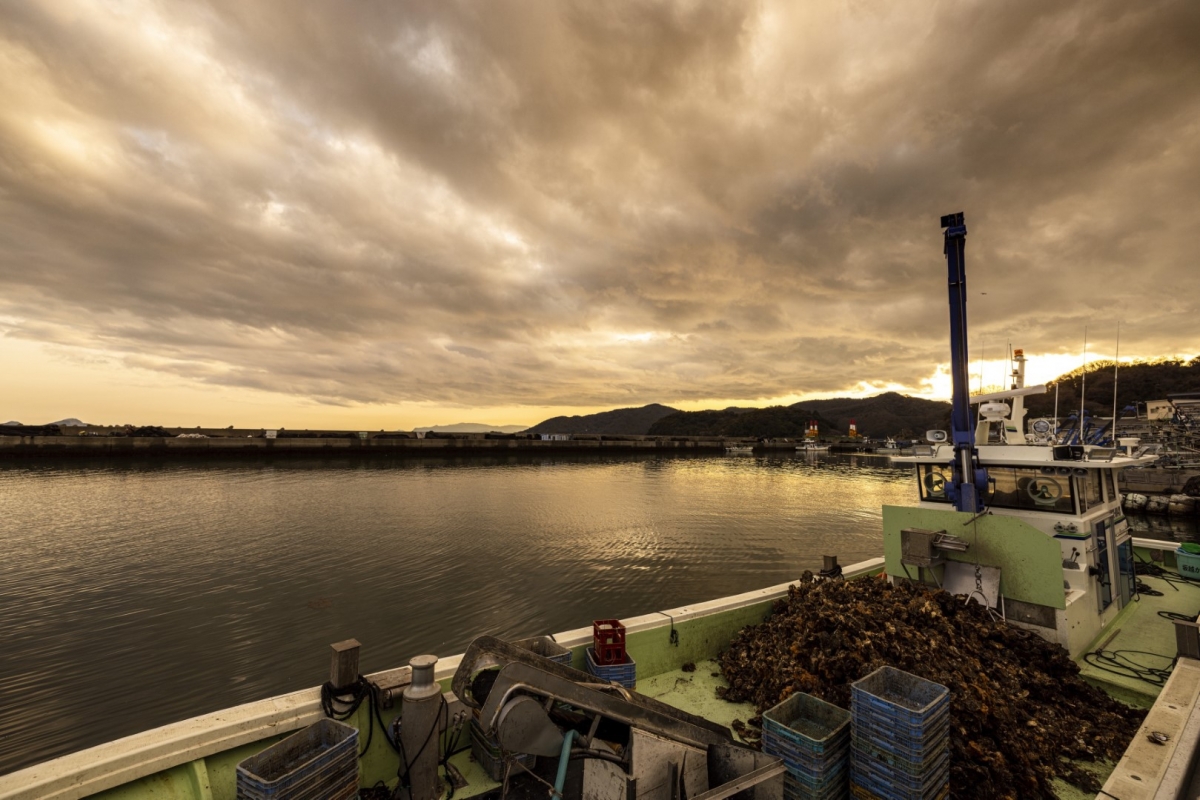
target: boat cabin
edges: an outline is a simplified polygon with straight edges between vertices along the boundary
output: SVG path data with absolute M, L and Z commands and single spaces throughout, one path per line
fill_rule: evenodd
M 1136 588 L 1131 530 L 1123 514 L 1117 480 L 1120 469 L 1145 463 L 1154 457 L 1138 455 L 1136 440 L 1123 441 L 1120 448 L 1058 444 L 1036 432 L 1024 433 L 1023 396 L 1045 388 L 1021 389 L 972 399 L 980 407 L 975 439 L 979 466 L 986 475 L 980 485 L 984 511 L 977 515 L 956 511 L 947 490 L 953 480 L 954 448 L 943 431 L 930 431 L 929 444 L 916 447 L 914 455 L 894 458 L 914 465 L 920 500 L 917 508 L 884 507 L 885 552 L 888 573 L 895 580 L 915 580 L 970 595 L 1010 621 L 1057 642 L 1077 657 L 1133 598 Z M 927 557 L 913 554 L 914 531 L 933 531 L 936 550 Z

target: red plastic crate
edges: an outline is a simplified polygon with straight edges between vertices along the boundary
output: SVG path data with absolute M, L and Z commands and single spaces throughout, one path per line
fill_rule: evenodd
M 625 628 L 619 620 L 613 619 L 595 620 L 593 624 L 593 639 L 595 655 L 600 666 L 604 666 L 625 664 L 626 658 L 626 635 Z

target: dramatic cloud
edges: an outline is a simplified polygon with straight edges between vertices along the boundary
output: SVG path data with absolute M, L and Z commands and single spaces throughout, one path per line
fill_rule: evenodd
M 334 403 L 591 406 L 769 397 L 841 390 L 864 382 L 915 387 L 947 358 L 945 281 L 937 217 L 966 210 L 973 332 L 1038 354 L 1077 350 L 1084 324 L 1104 331 L 1123 320 L 1122 350 L 1144 356 L 1199 351 L 1200 5 L 1193 2 L 714 3 L 416 2 L 0 3 L 0 332 L 11 338 L 86 349 L 113 360 L 113 369 L 136 367 L 225 387 L 251 387 Z

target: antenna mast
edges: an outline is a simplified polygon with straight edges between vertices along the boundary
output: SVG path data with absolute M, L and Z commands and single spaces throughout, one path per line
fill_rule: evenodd
M 1080 403 L 1080 412 L 1077 427 L 1078 437 L 1080 446 L 1084 444 L 1084 422 L 1085 406 L 1087 363 L 1087 327 L 1085 324 L 1084 337 L 1083 364 Z
M 1117 324 L 1116 349 L 1114 359 L 1114 376 L 1113 399 L 1113 415 L 1111 429 L 1112 446 L 1117 446 L 1117 408 L 1118 404 L 1117 393 L 1118 384 L 1119 364 L 1120 321 L 1118 319 Z

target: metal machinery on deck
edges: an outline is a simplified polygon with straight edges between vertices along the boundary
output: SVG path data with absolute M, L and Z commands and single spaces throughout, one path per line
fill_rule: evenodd
M 475 638 L 462 658 L 452 684 L 454 694 L 477 713 L 483 732 L 498 739 L 502 751 L 513 755 L 530 754 L 557 761 L 557 769 L 541 778 L 558 796 L 585 797 L 591 800 L 719 800 L 744 791 L 748 800 L 782 800 L 783 761 L 734 742 L 728 728 L 627 689 L 547 659 L 490 636 Z M 537 775 L 514 759 L 513 765 Z

